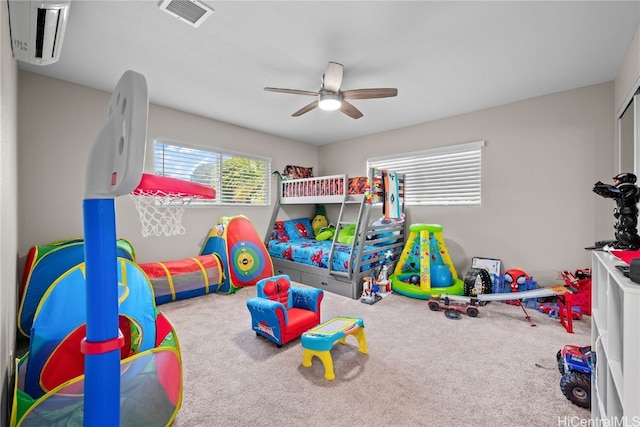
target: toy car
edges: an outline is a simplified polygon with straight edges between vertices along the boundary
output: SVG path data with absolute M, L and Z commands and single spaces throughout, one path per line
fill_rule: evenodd
M 557 355 L 558 369 L 562 375 L 560 382 L 560 387 L 562 392 L 568 400 L 577 405 L 586 408 L 591 408 L 591 374 L 596 362 L 596 354 L 591 350 L 591 346 L 584 346 L 566 345 L 563 349 L 558 351 Z
M 539 308 L 538 306 L 538 311 L 546 314 L 550 317 L 559 317 L 559 305 L 556 303 L 550 303 L 546 302 L 548 303 L 543 303 Z M 582 313 L 579 307 L 572 307 L 571 313 L 573 320 L 582 320 Z
M 431 311 L 437 311 L 441 309 L 448 310 L 452 310 L 456 312 L 462 313 L 466 313 L 470 317 L 478 317 L 479 311 L 474 298 L 469 303 L 463 302 L 452 302 L 449 297 L 442 298 L 433 298 L 428 301 L 428 306 Z

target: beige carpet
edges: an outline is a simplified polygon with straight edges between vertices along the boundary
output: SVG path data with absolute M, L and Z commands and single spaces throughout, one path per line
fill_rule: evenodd
M 255 288 L 244 288 L 234 295 L 214 294 L 158 306 L 176 326 L 182 351 L 184 382 L 183 405 L 173 426 L 184 427 L 207 426 L 548 426 L 586 425 L 591 411 L 574 405 L 564 397 L 559 388 L 560 375 L 557 369 L 556 352 L 566 344 L 588 345 L 590 341 L 590 316 L 574 322 L 574 334 L 567 333 L 558 320 L 531 309 L 527 310 L 536 326 L 532 327 L 520 307 L 494 302 L 481 308 L 479 317 L 452 320 L 428 309 L 425 301 L 393 294 L 373 306 L 326 292 L 322 305 L 322 321 L 338 316 L 356 316 L 364 319 L 369 355 L 359 353 L 355 337 L 347 337 L 347 345 L 336 344 L 332 351 L 336 380 L 325 381 L 323 364 L 314 356 L 312 368 L 301 367 L 302 351 L 299 339 L 280 348 L 252 332 L 245 300 L 254 296 Z

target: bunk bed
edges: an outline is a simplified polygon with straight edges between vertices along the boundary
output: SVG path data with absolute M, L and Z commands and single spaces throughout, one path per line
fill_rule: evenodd
M 382 265 L 386 264 L 391 272 L 405 244 L 404 201 L 404 177 L 391 171 L 371 169 L 367 177 L 348 178 L 347 174 L 295 179 L 284 179 L 278 181 L 278 196 L 271 219 L 272 226 L 265 237 L 265 244 L 273 262 L 275 274 L 288 274 L 291 280 L 354 299 L 361 298 L 364 277 L 377 276 Z M 280 219 L 282 210 L 286 210 L 287 205 L 339 205 L 338 221 L 331 221 L 336 228 L 332 239 L 321 241 L 314 239 L 309 218 Z M 353 236 L 351 243 L 337 240 L 347 228 Z

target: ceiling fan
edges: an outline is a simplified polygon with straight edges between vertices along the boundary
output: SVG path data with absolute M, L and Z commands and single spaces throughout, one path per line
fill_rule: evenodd
M 322 84 L 320 90 L 317 92 L 302 90 L 265 87 L 264 90 L 267 91 L 313 96 L 318 98 L 315 101 L 303 107 L 291 115 L 297 117 L 314 109 L 317 107 L 324 110 L 339 110 L 356 120 L 364 115 L 353 105 L 346 100 L 355 99 L 369 99 L 378 98 L 395 97 L 398 92 L 396 88 L 373 88 L 340 91 L 343 77 L 343 65 L 335 62 L 329 62 L 325 72 L 322 77 Z

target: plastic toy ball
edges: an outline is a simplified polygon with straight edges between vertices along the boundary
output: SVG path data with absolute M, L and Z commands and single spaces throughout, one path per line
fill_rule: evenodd
M 409 277 L 409 283 L 416 285 L 420 284 L 420 276 L 414 274 Z
M 443 265 L 437 265 L 432 268 L 432 286 L 434 287 L 441 288 L 451 286 L 453 283 L 453 278 L 452 274 L 447 266 L 442 264 Z

